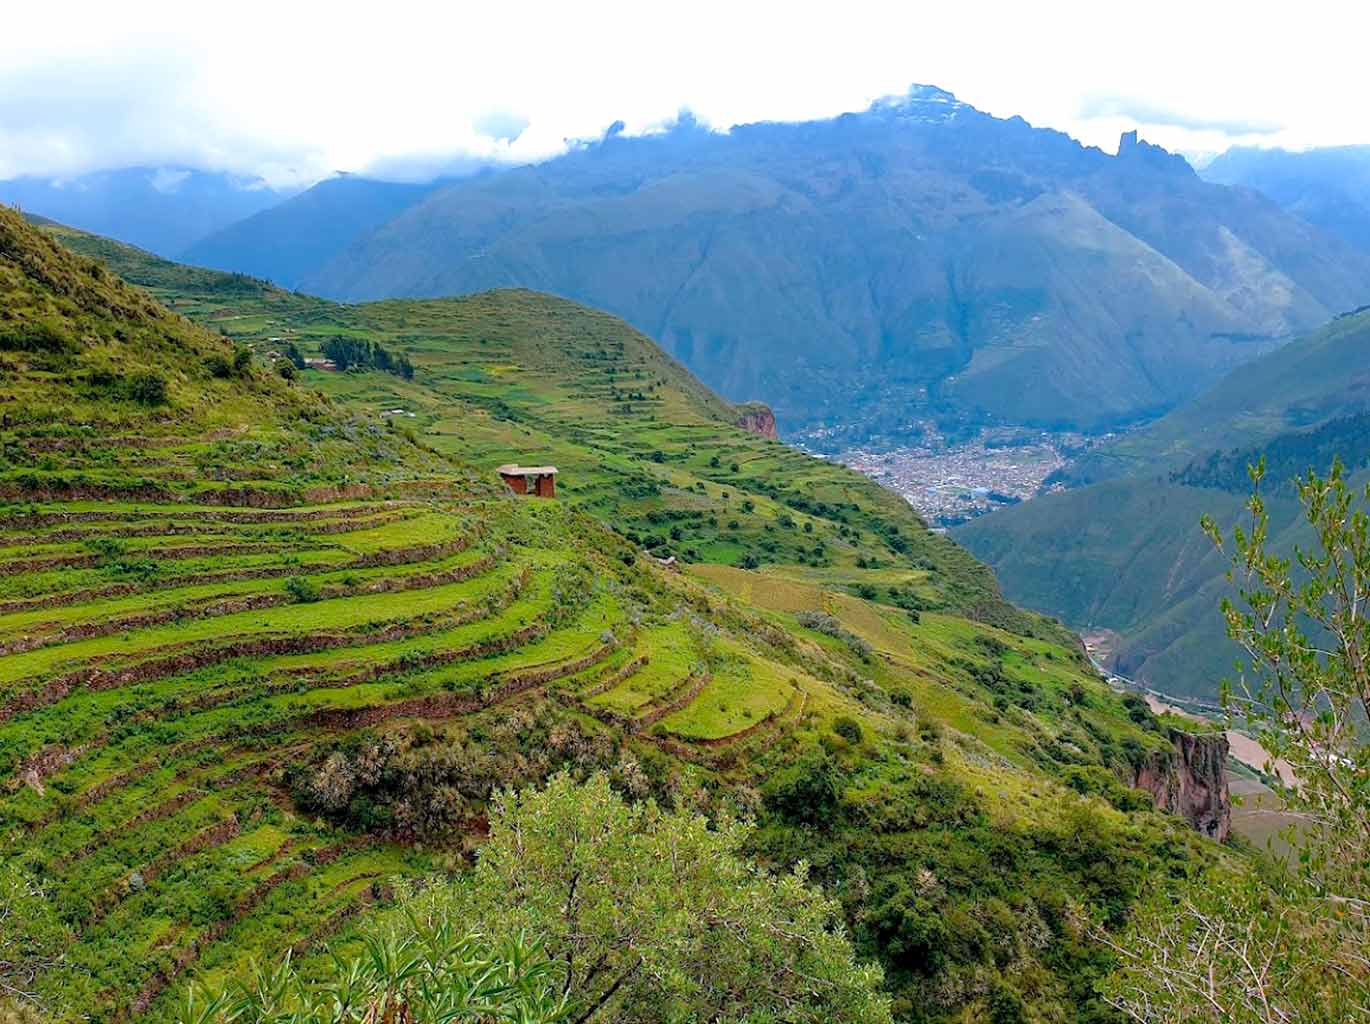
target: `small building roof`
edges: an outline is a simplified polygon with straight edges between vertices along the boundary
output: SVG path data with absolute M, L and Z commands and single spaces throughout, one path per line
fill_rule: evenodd
M 498 467 L 496 472 L 501 475 L 517 476 L 522 475 L 556 475 L 558 471 L 555 466 L 523 466 L 516 464 L 506 464 Z

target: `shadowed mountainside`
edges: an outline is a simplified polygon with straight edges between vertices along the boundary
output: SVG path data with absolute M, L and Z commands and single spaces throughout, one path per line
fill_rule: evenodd
M 439 186 L 380 182 L 343 174 L 318 183 L 301 194 L 196 241 L 177 257 L 186 263 L 244 273 L 293 289 L 311 272 L 371 230 L 388 221 Z
M 1252 188 L 1271 198 L 1291 213 L 1365 251 L 1370 251 L 1370 146 L 1345 146 L 1290 152 L 1278 149 L 1233 148 L 1218 157 L 1201 172 L 1208 181 Z
M 1210 391 L 1144 429 L 1091 452 L 1059 475 L 1075 489 L 1045 495 L 971 522 L 954 531 L 956 538 L 995 569 L 1010 599 L 1057 616 L 1078 629 L 1107 629 L 1117 633 L 1114 668 L 1166 693 L 1213 697 L 1223 676 L 1230 675 L 1238 650 L 1226 640 L 1217 602 L 1229 589 L 1222 576 L 1228 564 L 1200 532 L 1199 517 L 1208 513 L 1226 528 L 1236 522 L 1250 487 L 1247 468 L 1265 457 L 1268 469 L 1263 488 L 1271 513 L 1272 547 L 1286 552 L 1311 540 L 1300 520 L 1289 481 L 1311 468 L 1324 473 L 1336 456 L 1361 480 L 1370 466 L 1370 317 L 1369 311 L 1338 318 L 1325 328 L 1232 372 Z
M 0 181 L 0 203 L 18 206 L 25 211 L 103 235 L 111 236 L 166 256 L 176 255 L 199 238 L 274 206 L 292 193 L 268 189 L 263 182 L 241 179 L 229 174 L 178 168 L 135 167 L 93 173 L 59 181 L 28 176 Z
M 463 293 L 513 285 L 553 292 L 618 314 L 655 339 L 725 396 L 766 400 L 786 431 L 835 424 L 854 434 L 903 431 L 914 417 L 1098 427 L 1164 410 L 1277 342 L 1370 298 L 1370 254 L 1360 253 L 1252 192 L 1203 182 L 1183 161 L 1128 135 L 1115 158 L 1016 119 L 996 119 L 927 86 L 825 122 L 741 125 L 724 134 L 706 131 L 686 118 L 665 134 L 633 138 L 612 135 L 547 163 L 451 183 L 366 235 L 301 281 L 305 289 L 350 300 Z

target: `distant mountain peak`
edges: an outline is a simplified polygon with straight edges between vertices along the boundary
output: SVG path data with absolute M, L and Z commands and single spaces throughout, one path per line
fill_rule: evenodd
M 953 93 L 932 85 L 912 84 L 905 94 L 888 96 L 875 100 L 869 108 L 869 113 L 929 123 L 940 123 L 952 120 L 956 115 L 964 111 L 975 111 L 973 107 L 960 101 Z

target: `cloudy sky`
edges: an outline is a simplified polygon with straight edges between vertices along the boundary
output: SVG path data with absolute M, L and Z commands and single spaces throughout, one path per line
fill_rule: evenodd
M 288 0 L 223 3 L 50 1 L 9 5 L 0 24 L 0 176 L 62 176 L 127 165 L 184 165 L 264 177 L 276 184 L 303 184 L 338 170 L 415 178 L 475 161 L 538 159 L 559 151 L 566 139 L 594 137 L 619 118 L 633 131 L 650 130 L 686 107 L 717 128 L 754 120 L 831 116 L 919 83 L 935 84 L 990 112 L 1056 128 L 1111 151 L 1121 131 L 1139 126 L 1145 138 L 1190 154 L 1214 153 L 1232 144 L 1307 146 L 1370 142 L 1370 73 L 1364 60 L 1370 5 L 1354 0 L 1307 0 L 1295 5 L 1252 0 L 1037 2 L 747 2 L 469 2 L 302 3 Z

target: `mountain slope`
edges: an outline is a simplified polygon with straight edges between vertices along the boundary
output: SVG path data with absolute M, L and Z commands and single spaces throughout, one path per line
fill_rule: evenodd
M 555 770 L 605 770 L 624 793 L 717 811 L 739 805 L 761 818 L 768 862 L 811 861 L 814 876 L 838 894 L 863 955 L 881 958 L 904 1011 L 938 1021 L 985 1016 L 991 990 L 1053 1020 L 1096 1019 L 1092 982 L 1108 959 L 1065 926 L 1077 901 L 1118 924 L 1149 875 L 1213 857 L 1215 849 L 1125 784 L 1176 769 L 1164 726 L 1105 687 L 1048 625 L 1006 607 L 982 569 L 910 516 L 886 522 L 870 484 L 729 425 L 730 410 L 633 331 L 608 316 L 528 293 L 345 309 L 239 277 L 177 266 L 104 240 L 48 228 L 143 277 L 189 321 L 0 211 L 5 416 L 0 440 L 0 764 L 0 860 L 31 875 L 69 935 L 61 963 L 36 982 L 52 1019 L 171 1019 L 188 984 L 291 954 L 312 968 L 329 937 L 389 898 L 397 879 L 461 871 L 493 788 L 539 781 Z M 416 363 L 413 381 L 374 369 L 302 375 L 333 393 L 327 402 L 267 365 L 287 334 L 307 351 L 338 335 L 396 346 Z M 630 530 L 681 527 L 683 541 L 777 555 L 765 572 L 707 562 L 673 572 L 581 510 Z M 519 500 L 497 488 L 490 467 L 498 449 L 526 454 L 557 444 L 570 501 Z M 161 373 L 168 394 L 129 393 L 94 374 L 108 357 L 128 374 Z M 435 446 L 473 458 L 481 468 L 420 445 L 402 423 L 418 423 Z M 963 602 L 995 614 L 1010 631 L 964 617 Z M 929 608 L 915 617 L 891 601 L 910 593 Z M 425 418 L 379 417 L 405 403 Z M 236 346 L 192 321 L 233 330 Z
M 436 186 L 384 182 L 344 175 L 322 181 L 299 195 L 203 237 L 180 253 L 179 258 L 187 263 L 246 273 L 293 289 L 307 275 L 370 230 L 381 225 L 421 199 Z
M 519 284 L 558 294 L 622 315 L 728 397 L 766 399 L 790 432 L 835 423 L 873 429 L 929 416 L 1096 427 L 1136 418 L 1191 396 L 1226 369 L 1370 297 L 1370 259 L 1255 195 L 1203 182 L 1179 159 L 1127 136 L 1116 158 L 1082 147 L 1064 135 L 985 115 L 938 90 L 917 86 L 908 96 L 825 122 L 741 125 L 722 135 L 686 121 L 660 136 L 607 138 L 546 163 L 450 184 L 377 229 L 302 283 L 309 290 L 349 300 L 451 294 Z M 1028 375 L 1042 388 L 1020 387 Z
M 1346 146 L 1291 152 L 1282 150 L 1235 147 L 1222 154 L 1202 171 L 1204 178 L 1219 183 L 1252 188 L 1271 198 L 1291 213 L 1365 251 L 1370 251 L 1370 146 Z
M 242 180 L 230 175 L 188 169 L 137 167 L 89 174 L 63 181 L 27 177 L 0 181 L 0 202 L 99 234 L 110 236 L 167 256 L 175 255 L 198 239 L 276 204 L 289 195 L 266 187 L 263 182 Z
M 1058 616 L 1077 628 L 1112 631 L 1113 668 L 1164 692 L 1213 698 L 1239 652 L 1226 641 L 1217 602 L 1228 589 L 1222 576 L 1228 566 L 1202 535 L 1198 519 L 1207 513 L 1227 527 L 1237 520 L 1250 485 L 1245 469 L 1265 456 L 1267 463 L 1266 493 L 1275 547 L 1288 551 L 1305 537 L 1288 481 L 1311 468 L 1325 473 L 1335 455 L 1358 473 L 1370 466 L 1370 311 L 1338 318 L 1325 328 L 1232 372 L 1210 391 L 1144 429 L 1091 452 L 1063 475 L 1064 480 L 1097 483 L 1043 496 L 963 525 L 954 536 L 994 568 L 1010 599 Z
M 1335 419 L 1358 415 L 1370 408 L 1370 309 L 1337 316 L 1323 328 L 1230 373 L 1202 395 L 1140 429 L 1089 451 L 1060 474 L 1064 482 L 1079 484 L 1121 476 L 1173 471 L 1214 451 L 1258 447 L 1282 435 L 1308 431 Z

